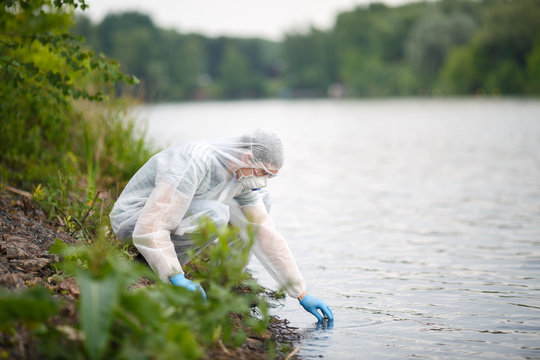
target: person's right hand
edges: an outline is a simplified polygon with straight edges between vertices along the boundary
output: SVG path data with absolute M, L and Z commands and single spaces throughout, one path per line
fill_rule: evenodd
M 196 292 L 197 290 L 200 291 L 203 298 L 205 300 L 207 299 L 206 294 L 204 290 L 201 285 L 190 280 L 186 278 L 185 278 L 184 274 L 179 273 L 181 274 L 176 274 L 169 277 L 169 281 L 174 285 L 176 286 L 183 287 L 191 291 Z
M 334 320 L 332 312 L 329 306 L 322 300 L 308 294 L 305 294 L 300 302 L 300 303 L 304 309 L 312 314 L 317 318 L 319 323 L 324 319 L 318 311 L 319 309 L 326 318 L 327 316 L 330 322 Z

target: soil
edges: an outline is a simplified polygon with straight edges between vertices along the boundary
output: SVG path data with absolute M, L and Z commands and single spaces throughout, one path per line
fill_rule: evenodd
M 57 238 L 69 244 L 73 244 L 77 241 L 61 230 L 53 223 L 45 221 L 45 214 L 33 204 L 31 200 L 24 196 L 12 195 L 3 191 L 0 195 L 0 286 L 9 289 L 14 289 L 32 286 L 37 284 L 48 285 L 48 279 L 54 272 L 51 266 L 51 262 L 58 261 L 57 256 L 49 253 L 49 248 Z
M 47 221 L 45 214 L 24 194 L 16 194 L 6 191 L 0 191 L 0 287 L 13 290 L 40 285 L 46 286 L 59 296 L 64 297 L 67 301 L 61 315 L 71 323 L 76 323 L 77 316 L 75 301 L 80 294 L 74 278 L 68 278 L 58 283 L 51 263 L 59 260 L 56 255 L 49 253 L 49 248 L 57 238 L 68 244 L 75 244 L 76 240 L 61 229 L 59 223 Z M 207 351 L 206 359 L 232 359 L 269 359 L 269 353 L 266 345 L 269 340 L 274 340 L 277 345 L 275 356 L 279 359 L 299 359 L 295 354 L 298 344 L 302 337 L 297 328 L 291 327 L 286 319 L 272 317 L 267 334 L 259 335 L 250 335 L 242 346 L 232 349 L 219 343 Z M 5 339 L 9 335 L 0 333 L 0 343 L 10 343 L 14 345 L 10 348 L 0 346 L 1 354 L 14 359 L 36 359 L 40 357 L 33 348 L 30 333 L 21 326 L 17 328 L 15 339 Z

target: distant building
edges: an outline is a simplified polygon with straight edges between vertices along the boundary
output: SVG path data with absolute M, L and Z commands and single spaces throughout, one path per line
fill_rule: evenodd
M 337 83 L 333 83 L 328 86 L 327 93 L 328 97 L 333 98 L 343 98 L 347 96 L 347 90 L 346 86 L 342 83 L 341 83 L 335 82 Z

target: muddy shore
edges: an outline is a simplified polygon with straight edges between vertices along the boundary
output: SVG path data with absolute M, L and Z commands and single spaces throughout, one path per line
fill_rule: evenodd
M 45 214 L 26 196 L 4 190 L 0 192 L 0 287 L 14 291 L 24 288 L 40 285 L 48 288 L 58 296 L 66 300 L 62 315 L 64 321 L 76 323 L 77 319 L 76 302 L 79 292 L 76 282 L 71 277 L 57 283 L 51 263 L 59 260 L 56 255 L 49 253 L 49 248 L 57 238 L 68 244 L 75 244 L 76 240 L 61 229 L 60 224 L 53 221 L 47 221 Z M 299 359 L 294 353 L 302 337 L 297 328 L 291 327 L 287 320 L 273 317 L 267 332 L 261 335 L 250 336 L 242 346 L 232 349 L 219 344 L 207 351 L 206 359 L 269 359 L 269 353 L 265 345 L 268 340 L 274 340 L 277 345 L 276 359 Z M 36 351 L 29 331 L 20 326 L 15 337 L 1 332 L 0 351 L 11 359 L 40 359 L 39 355 Z

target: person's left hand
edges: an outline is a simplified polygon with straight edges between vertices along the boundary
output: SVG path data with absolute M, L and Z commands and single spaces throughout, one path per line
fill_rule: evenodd
M 333 315 L 331 310 L 329 306 L 322 300 L 312 296 L 307 293 L 300 302 L 304 309 L 314 315 L 318 320 L 318 322 L 322 322 L 323 316 L 322 318 L 321 314 L 317 311 L 320 310 L 324 316 L 328 317 L 329 321 L 333 321 Z
M 179 273 L 181 274 L 176 274 L 170 277 L 169 276 L 169 280 L 173 285 L 186 288 L 187 289 L 194 292 L 199 291 L 201 294 L 204 300 L 206 301 L 207 297 L 205 292 L 201 285 L 190 280 L 186 278 L 185 278 L 184 274 Z

